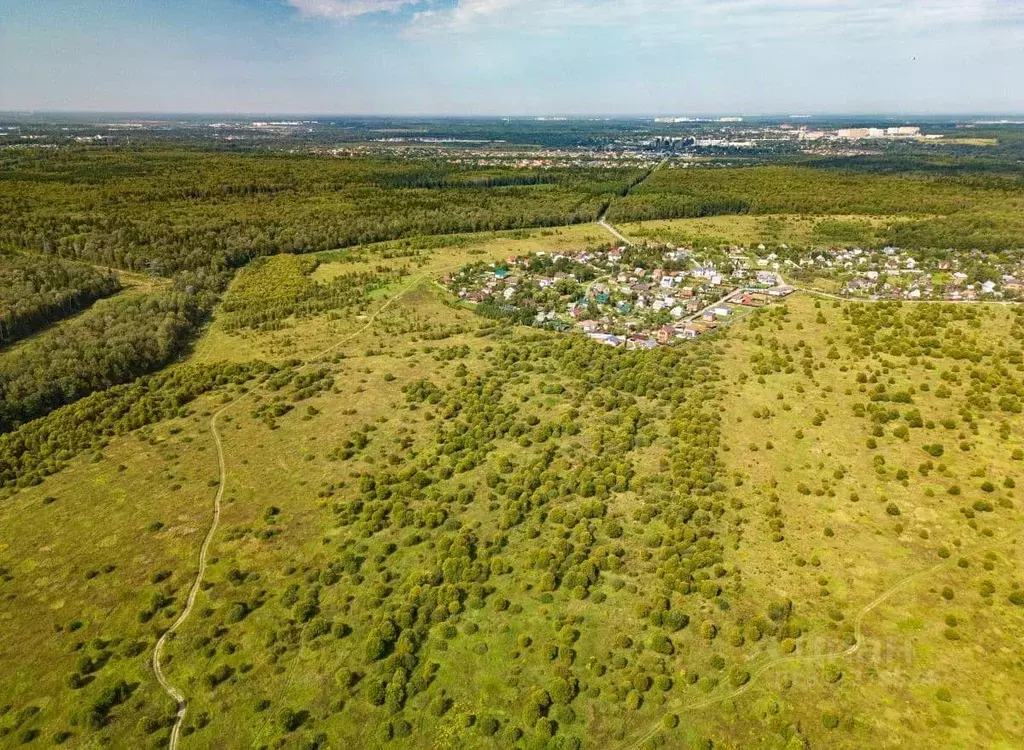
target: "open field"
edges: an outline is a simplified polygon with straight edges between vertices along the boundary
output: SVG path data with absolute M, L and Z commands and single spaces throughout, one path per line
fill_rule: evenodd
M 361 303 L 349 309 L 351 315 L 365 314 L 375 298 L 385 297 L 402 286 L 402 275 L 414 275 L 436 280 L 468 263 L 484 260 L 501 260 L 509 256 L 537 250 L 578 250 L 607 242 L 607 236 L 595 224 L 565 227 L 406 241 L 317 254 L 317 266 L 311 271 L 299 267 L 283 256 L 272 260 L 268 271 L 278 269 L 279 275 L 267 281 L 279 296 L 282 289 L 313 284 L 324 286 L 343 278 L 360 274 L 397 276 L 381 287 L 367 294 Z M 346 332 L 353 321 L 341 318 L 337 308 L 324 316 L 298 316 L 291 314 L 277 320 L 280 326 L 276 331 L 230 328 L 222 311 L 218 311 L 195 345 L 196 361 L 245 361 L 251 359 L 277 360 L 310 355 L 329 345 Z M 243 294 L 238 290 L 243 276 L 227 291 L 226 301 L 230 307 L 234 298 Z M 443 326 L 444 320 L 432 318 L 430 323 Z
M 734 328 L 724 346 L 723 371 L 733 373 L 722 419 L 728 470 L 741 487 L 752 517 L 736 559 L 750 597 L 789 596 L 807 619 L 810 641 L 796 653 L 827 655 L 846 649 L 861 609 L 909 575 L 923 573 L 863 618 L 864 646 L 853 658 L 820 658 L 765 673 L 763 687 L 736 701 L 740 711 L 758 712 L 768 695 L 806 727 L 818 746 L 901 746 L 912 743 L 964 746 L 993 745 L 1022 736 L 1019 700 L 1010 698 L 1022 654 L 1016 646 L 1024 633 L 1024 611 L 1008 599 L 1018 587 L 1024 524 L 1015 487 L 1024 474 L 1024 431 L 1009 392 L 1020 389 L 1020 317 L 1004 308 L 902 307 L 856 324 L 848 312 L 871 310 L 798 296 L 786 304 L 786 316 L 766 315 L 767 325 Z M 914 351 L 930 330 L 943 339 L 943 350 Z M 836 730 L 822 730 L 825 712 L 841 719 Z M 821 676 L 834 667 L 844 673 L 833 685 Z M 904 319 L 903 336 L 886 336 Z M 921 447 L 942 445 L 938 459 Z
M 943 140 L 944 142 L 953 145 L 980 146 L 981 147 L 991 147 L 999 145 L 999 140 L 996 138 L 951 138 Z
M 15 210 L 1 240 L 32 251 L 130 269 L 80 310 L 38 304 L 50 316 L 3 352 L 0 437 L 0 665 L 0 745 L 177 748 L 235 747 L 634 748 L 1014 747 L 1023 745 L 1024 519 L 1018 492 L 1024 477 L 1024 313 L 992 290 L 1006 304 L 852 303 L 797 293 L 748 301 L 695 341 L 630 351 L 474 313 L 439 281 L 468 265 L 532 253 L 590 250 L 614 239 L 595 219 L 604 212 L 629 239 L 694 247 L 692 255 L 634 246 L 622 270 L 606 261 L 594 274 L 639 307 L 698 286 L 751 284 L 771 260 L 743 256 L 724 246 L 983 247 L 953 254 L 935 278 L 971 285 L 1020 267 L 1005 242 L 1020 237 L 1020 189 L 1009 172 L 885 174 L 803 166 L 671 170 L 671 161 L 642 181 L 634 168 L 522 170 L 388 159 L 291 158 L 256 152 L 190 154 L 190 173 L 175 150 L 10 155 L 0 203 Z M 588 290 L 554 264 L 538 272 L 562 309 Z M 184 718 L 151 669 L 157 642 L 162 675 L 185 699 Z M 103 271 L 91 268 L 59 288 L 82 289 Z M 835 289 L 809 267 L 798 286 Z M 541 298 L 523 298 L 524 320 L 536 321 Z M 494 307 L 521 301 L 493 284 Z M 691 297 L 698 315 L 719 295 Z M 213 529 L 201 574 L 200 545 Z M 482 268 L 482 287 L 501 269 Z
M 684 219 L 656 220 L 623 224 L 618 227 L 629 237 L 638 241 L 658 241 L 698 247 L 714 247 L 731 244 L 754 247 L 761 243 L 769 247 L 786 244 L 792 247 L 809 247 L 814 244 L 869 245 L 874 243 L 885 228 L 908 217 L 893 216 L 883 217 L 860 215 L 842 215 L 816 216 L 796 214 L 768 215 L 764 216 L 741 214 Z
M 1013 743 L 1022 737 L 1015 687 L 1024 610 L 1010 602 L 1021 561 L 1014 535 L 1024 531 L 1015 493 L 1024 434 L 1013 406 L 1020 389 L 1019 321 L 1007 307 L 910 306 L 871 318 L 870 308 L 799 297 L 736 322 L 718 339 L 645 353 L 622 353 L 571 337 L 498 326 L 455 306 L 428 280 L 471 260 L 598 238 L 578 227 L 570 234 L 464 243 L 411 258 L 324 258 L 310 277 L 285 257 L 238 278 L 193 358 L 269 359 L 286 366 L 239 399 L 219 421 L 227 469 L 223 513 L 195 611 L 167 647 L 164 670 L 189 701 L 181 747 L 318 743 L 404 747 L 669 746 L 775 747 L 798 741 L 828 747 Z M 174 707 L 157 686 L 147 661 L 157 634 L 180 610 L 209 518 L 217 471 L 207 420 L 226 394 L 193 401 L 185 416 L 110 439 L 99 454 L 84 453 L 39 486 L 21 490 L 0 507 L 5 632 L 0 657 L 19 678 L 17 692 L 5 693 L 4 744 L 66 732 L 75 746 L 164 746 Z M 353 297 L 311 297 L 306 282 L 329 285 L 351 273 L 378 273 L 384 282 Z M 286 359 L 302 360 L 356 330 L 389 299 L 369 330 L 295 376 Z M 298 295 L 258 304 L 265 273 L 294 285 Z M 284 302 L 307 311 L 276 318 Z M 942 444 L 939 458 L 921 447 Z

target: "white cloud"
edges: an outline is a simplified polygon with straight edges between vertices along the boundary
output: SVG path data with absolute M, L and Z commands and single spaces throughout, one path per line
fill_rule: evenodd
M 416 13 L 406 33 L 424 35 L 505 29 L 548 34 L 579 28 L 616 27 L 635 36 L 678 37 L 733 35 L 729 41 L 740 44 L 753 40 L 802 37 L 808 34 L 875 36 L 905 32 L 923 32 L 964 24 L 986 24 L 1020 35 L 1024 27 L 1024 2 L 1017 0 L 797 0 L 460 0 L 450 8 L 430 8 Z
M 455 35 L 516 33 L 544 37 L 564 37 L 578 32 L 605 30 L 631 45 L 700 44 L 703 48 L 725 50 L 754 45 L 829 43 L 845 45 L 867 40 L 900 45 L 944 31 L 950 41 L 965 40 L 979 29 L 987 45 L 1024 44 L 1024 0 L 791 0 L 283 0 L 303 16 L 345 22 L 369 14 L 401 14 L 401 34 L 406 37 L 445 38 Z
M 422 4 L 421 0 L 286 0 L 287 4 L 298 10 L 303 16 L 323 18 L 339 21 L 349 20 L 360 16 L 378 13 L 393 13 L 409 6 Z

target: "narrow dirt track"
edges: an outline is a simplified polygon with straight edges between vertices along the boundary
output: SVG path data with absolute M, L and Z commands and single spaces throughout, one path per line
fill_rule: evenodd
M 221 504 L 226 484 L 226 464 L 221 437 L 217 429 L 218 418 L 247 395 L 243 393 L 235 397 L 212 415 L 209 421 L 209 429 L 214 439 L 219 467 L 219 481 L 214 500 L 214 510 L 211 524 L 200 549 L 198 570 L 186 601 L 186 606 L 172 624 L 159 638 L 153 652 L 151 662 L 154 673 L 161 687 L 177 705 L 177 711 L 168 746 L 170 750 L 177 750 L 180 740 L 181 730 L 188 705 L 184 693 L 172 684 L 164 673 L 161 663 L 161 658 L 166 645 L 173 635 L 187 620 L 193 609 L 206 571 L 208 552 L 219 524 L 221 513 Z M 390 298 L 370 316 L 362 327 L 332 345 L 310 357 L 297 371 L 302 371 L 314 362 L 361 335 L 370 328 L 379 316 L 396 301 L 423 280 L 425 276 L 419 275 Z
M 857 653 L 863 644 L 863 621 L 875 609 L 895 594 L 919 579 L 928 577 L 951 564 L 951 559 L 904 577 L 883 592 L 859 610 L 854 627 L 854 643 L 844 650 L 822 655 L 800 655 L 778 658 L 763 665 L 753 673 L 747 683 L 729 693 L 682 706 L 676 710 L 682 713 L 702 709 L 738 697 L 753 688 L 764 674 L 780 666 L 801 663 L 814 663 L 850 657 Z M 649 728 L 645 733 L 621 747 L 634 749 L 640 747 L 648 740 L 659 732 L 661 728 L 659 723 Z M 1023 536 L 1021 531 L 1008 533 L 1002 540 L 994 544 L 979 545 L 977 551 L 992 549 L 1017 540 Z

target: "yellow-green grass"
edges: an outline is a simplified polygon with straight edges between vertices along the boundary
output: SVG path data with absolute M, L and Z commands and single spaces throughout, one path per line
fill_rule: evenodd
M 314 278 L 326 280 L 360 262 L 369 267 L 382 263 L 407 262 L 428 271 L 443 273 L 471 262 L 483 260 L 499 260 L 511 255 L 527 254 L 537 251 L 552 251 L 562 249 L 576 249 L 608 243 L 611 237 L 605 230 L 596 224 L 579 224 L 544 228 L 429 237 L 367 245 L 356 248 L 330 251 L 318 254 L 324 262 Z M 342 268 L 335 268 L 332 260 L 344 262 Z
M 342 275 L 363 272 L 379 272 L 382 268 L 394 271 L 406 270 L 411 278 L 435 281 L 469 263 L 501 260 L 511 255 L 529 254 L 537 251 L 576 250 L 608 242 L 609 236 L 599 226 L 591 224 L 512 232 L 486 233 L 479 235 L 455 235 L 449 238 L 456 245 L 443 247 L 444 237 L 431 242 L 442 246 L 419 250 L 416 257 L 381 257 L 381 252 L 397 246 L 395 242 L 368 246 L 350 251 L 333 251 L 319 255 L 322 261 L 309 278 L 321 284 L 328 283 Z M 311 318 L 285 320 L 283 329 L 269 332 L 246 329 L 227 331 L 221 313 L 215 313 L 213 320 L 202 333 L 195 345 L 193 356 L 197 361 L 245 361 L 256 359 L 275 361 L 297 357 L 302 359 L 328 346 L 360 323 L 358 316 L 338 317 L 332 314 Z M 395 293 L 407 280 L 399 280 L 370 294 L 368 302 L 385 298 Z M 237 279 L 226 293 L 229 299 L 238 284 Z M 472 316 L 459 316 L 457 320 L 472 320 Z M 370 314 L 372 305 L 368 304 L 363 314 Z M 453 313 L 445 312 L 441 317 L 450 318 Z M 356 252 L 351 260 L 346 254 Z M 444 322 L 435 315 L 434 322 Z
M 998 146 L 999 142 L 997 138 L 950 138 L 937 141 L 941 144 L 956 145 L 962 145 L 984 147 Z
M 964 385 L 945 400 L 934 395 L 945 360 L 931 370 L 892 355 L 854 357 L 841 307 L 800 294 L 785 302 L 786 320 L 770 309 L 737 320 L 717 339 L 724 493 L 728 609 L 695 594 L 682 599 L 692 623 L 672 636 L 676 653 L 665 658 L 672 689 L 647 692 L 638 711 L 600 697 L 581 696 L 573 704 L 576 720 L 559 730 L 591 747 L 631 746 L 641 736 L 660 733 L 668 747 L 690 747 L 707 737 L 724 747 L 781 746 L 795 733 L 817 746 L 1013 746 L 1020 736 L 1021 695 L 1015 690 L 1024 612 L 1007 601 L 1021 554 L 1004 536 L 1024 529 L 1017 505 L 979 514 L 975 532 L 957 509 L 985 496 L 1016 500 L 1010 488 L 982 494 L 977 467 L 993 479 L 1024 478 L 1009 453 L 1024 440 L 1019 414 L 1008 416 L 1010 436 L 998 436 L 999 412 L 980 413 L 969 453 L 957 449 Z M 628 529 L 618 541 L 600 535 L 599 545 L 620 544 L 628 551 L 622 571 L 604 571 L 595 589 L 608 597 L 601 605 L 558 591 L 549 603 L 540 597 L 525 557 L 534 551 L 526 526 L 507 531 L 512 572 L 489 579 L 510 609 L 464 609 L 445 652 L 432 637 L 419 652 L 419 662 L 440 664 L 430 689 L 412 697 L 397 718 L 336 683 L 342 669 L 373 672 L 363 652 L 380 579 L 374 558 L 391 542 L 399 547 L 381 560 L 396 586 L 431 553 L 440 531 L 419 544 L 402 543 L 413 528 L 391 528 L 366 538 L 365 586 L 346 578 L 321 590 L 322 613 L 353 628 L 353 634 L 306 639 L 300 622 L 290 631 L 280 595 L 358 543 L 334 511 L 357 496 L 361 473 L 401 469 L 430 447 L 443 420 L 430 405 L 411 410 L 401 389 L 425 378 L 442 386 L 485 374 L 501 341 L 555 335 L 498 327 L 458 307 L 428 279 L 471 259 L 520 252 L 503 245 L 478 256 L 433 250 L 425 268 L 370 295 L 363 316 L 311 317 L 280 331 L 212 332 L 196 358 L 307 358 L 344 340 L 315 367 L 330 370 L 334 387 L 293 403 L 290 392 L 256 388 L 226 411 L 219 424 L 227 469 L 223 514 L 195 611 L 166 650 L 165 671 L 190 701 L 182 748 L 302 744 L 323 731 L 332 745 L 379 747 L 381 726 L 403 718 L 414 732 L 393 747 L 503 747 L 462 724 L 467 713 L 521 725 L 524 700 L 534 686 L 548 686 L 554 672 L 540 652 L 566 618 L 579 617 L 574 672 L 583 684 L 609 690 L 637 665 L 662 657 L 642 648 L 657 630 L 639 610 L 662 592 L 661 578 L 643 562 L 660 549 L 648 542 L 643 483 L 658 479 L 678 440 L 666 432 L 664 405 L 646 397 L 636 401 L 659 436 L 630 453 L 638 488 L 615 494 L 607 510 Z M 149 733 L 145 719 L 167 719 L 174 709 L 147 667 L 158 624 L 169 624 L 195 571 L 196 554 L 212 510 L 216 461 L 206 422 L 223 397 L 206 397 L 191 405 L 192 415 L 147 429 L 156 446 L 131 435 L 112 438 L 97 463 L 83 455 L 58 474 L 0 504 L 0 553 L 14 578 L 2 585 L 0 655 L 17 676 L 17 691 L 4 689 L 1 704 L 42 709 L 23 726 L 40 729 L 44 740 L 63 727 L 73 730 L 72 745 L 133 747 L 166 744 L 167 724 Z M 560 371 L 533 372 L 524 364 L 501 386 L 501 397 L 517 405 L 517 418 L 554 421 L 578 408 L 581 433 L 556 441 L 566 467 L 595 460 L 618 411 L 602 409 Z M 954 416 L 958 427 L 912 428 L 907 443 L 887 431 L 869 450 L 870 423 L 852 412 L 867 399 L 855 377 L 883 358 L 898 386 L 931 384 L 913 398 L 925 421 Z M 498 533 L 498 509 L 487 500 L 487 474 L 504 454 L 520 466 L 543 450 L 501 437 L 485 463 L 444 483 L 475 488 L 479 497 L 458 512 L 459 522 L 485 540 Z M 816 660 L 770 667 L 782 655 L 775 636 L 731 646 L 738 622 L 789 598 L 802 634 L 796 653 Z M 95 683 L 73 691 L 65 682 L 79 661 L 73 645 L 99 637 L 144 641 L 145 652 L 113 660 L 97 672 Z M 101 687 L 120 677 L 138 685 L 129 702 L 112 710 L 110 726 L 96 732 L 71 723 Z M 814 382 L 797 372 L 754 375 L 751 356 L 766 352 L 774 339 L 793 350 L 801 339 L 813 350 Z M 853 657 L 827 656 L 848 649 L 859 611 L 906 576 L 935 566 L 942 544 L 954 551 L 946 567 L 908 583 L 863 618 L 863 646 Z M 994 351 L 1011 352 L 1007 308 L 986 306 L 975 334 Z M 715 656 L 762 676 L 737 697 L 711 662 Z M 943 442 L 947 476 L 919 476 L 923 443 Z M 137 621 L 153 591 L 171 585 L 175 602 L 148 624 Z M 346 438 L 371 424 L 370 446 L 347 461 L 336 457 Z M 294 409 L 269 424 L 252 413 L 282 394 Z M 281 731 L 280 711 L 309 710 L 309 723 L 295 732 Z M 779 495 L 783 539 L 775 542 L 766 512 L 772 491 Z M 709 693 L 683 683 L 684 670 L 722 678 Z M 608 662 L 612 653 L 629 658 L 630 667 L 599 677 L 588 665 Z M 455 703 L 442 718 L 427 707 L 443 689 Z M 252 606 L 241 622 L 225 623 L 225 611 L 243 600 Z M 709 644 L 697 630 L 705 618 L 718 623 L 722 633 Z M 212 689 L 205 677 L 225 663 L 236 672 Z M 84 572 L 109 562 L 118 568 L 86 582 Z M 946 637 L 948 613 L 957 614 L 959 642 Z M 662 714 L 679 714 L 679 728 L 659 729 Z M 392 298 L 365 333 L 344 341 Z M 297 644 L 275 657 L 271 636 Z M 77 619 L 87 624 L 73 634 L 52 629 Z M 843 671 L 836 683 L 825 678 L 826 663 Z M 991 598 L 978 593 L 985 577 L 997 589 Z M 885 457 L 887 476 L 876 475 L 874 456 Z M 892 476 L 901 466 L 911 473 L 905 487 Z M 174 572 L 166 583 L 150 583 L 160 569 Z M 840 718 L 836 729 L 823 726 L 824 712 Z M 957 567 L 956 539 L 970 567 Z M 615 645 L 619 634 L 631 635 L 631 649 Z M 951 702 L 935 698 L 940 686 L 950 690 Z M 945 494 L 953 482 L 962 486 L 961 497 Z M 146 530 L 155 519 L 167 524 L 159 533 Z M 566 393 L 542 391 L 564 381 Z M 991 546 L 993 570 L 981 567 Z M 20 727 L 0 742 L 17 743 Z
M 128 283 L 122 289 L 109 297 L 98 300 L 90 306 L 60 320 L 48 325 L 21 339 L 3 350 L 0 356 L 6 355 L 23 349 L 56 332 L 60 327 L 69 325 L 81 317 L 90 314 L 95 310 L 102 310 L 128 298 L 135 298 L 145 296 L 158 286 L 156 285 Z
M 819 233 L 823 222 L 841 222 L 840 227 L 852 227 L 856 234 L 864 235 L 835 244 L 848 245 L 866 242 L 875 231 L 907 218 L 896 216 L 837 215 L 819 216 L 798 214 L 760 215 L 742 214 L 685 219 L 657 220 L 622 224 L 616 227 L 630 238 L 637 241 L 649 240 L 717 247 L 722 244 L 736 244 L 755 249 L 760 242 L 769 247 L 785 244 L 795 247 L 805 247 L 817 242 L 831 243 Z
M 94 734 L 84 726 L 89 701 L 100 687 L 119 677 L 138 687 L 130 698 L 136 722 L 143 717 L 164 718 L 171 708 L 154 680 L 148 662 L 158 626 L 166 626 L 181 604 L 195 569 L 198 546 L 209 523 L 217 467 L 203 412 L 210 404 L 200 400 L 193 416 L 161 424 L 143 432 L 113 439 L 102 452 L 75 458 L 66 470 L 0 504 L 0 549 L 12 579 L 3 584 L 0 602 L 0 660 L 4 665 L 3 704 L 20 707 L 28 703 L 41 709 L 42 742 L 49 743 L 54 732 L 70 729 L 74 747 L 98 746 L 104 737 L 118 746 L 131 746 L 134 727 L 122 725 Z M 73 691 L 66 682 L 83 655 L 95 659 L 105 649 L 112 659 L 97 674 L 98 682 Z M 137 615 L 147 608 L 154 590 L 169 594 L 174 602 L 146 624 Z M 151 581 L 158 571 L 171 571 L 170 577 L 156 585 Z M 0 744 L 15 743 L 20 733 L 14 732 Z M 135 654 L 129 647 L 138 641 L 143 647 Z M 158 530 L 150 527 L 155 521 L 164 525 Z M 110 643 L 100 648 L 96 638 Z
M 749 596 L 756 598 L 790 597 L 813 624 L 810 642 L 800 645 L 800 653 L 825 655 L 846 650 L 858 614 L 877 597 L 912 574 L 924 573 L 863 617 L 863 647 L 851 658 L 822 659 L 766 672 L 763 689 L 753 688 L 739 702 L 740 710 L 758 713 L 762 696 L 769 695 L 802 726 L 814 745 L 857 747 L 937 744 L 941 746 L 1011 746 L 1022 738 L 1020 716 L 1024 700 L 1012 687 L 1022 654 L 1019 645 L 1024 634 L 1024 611 L 1007 601 L 1013 584 L 1019 584 L 1019 540 L 1024 541 L 1024 522 L 1014 490 L 1002 487 L 1004 478 L 1024 479 L 1021 462 L 1011 460 L 1011 450 L 1024 444 L 1024 428 L 1018 415 L 996 411 L 977 414 L 978 435 L 967 432 L 971 451 L 960 451 L 962 386 L 948 400 L 935 397 L 940 372 L 957 363 L 938 359 L 934 371 L 900 356 L 855 357 L 841 340 L 849 333 L 840 308 L 800 294 L 787 302 L 788 321 L 751 331 L 740 323 L 723 346 L 728 379 L 723 421 L 729 471 L 743 481 L 738 490 L 753 513 L 737 555 Z M 884 360 L 900 387 L 929 383 L 932 390 L 915 394 L 913 408 L 919 409 L 926 426 L 911 429 L 908 442 L 888 434 L 869 450 L 870 422 L 853 416 L 853 404 L 867 402 L 855 376 L 869 368 L 881 368 Z M 750 356 L 765 349 L 754 337 L 792 347 L 803 340 L 814 352 L 814 385 L 799 368 L 792 374 L 752 375 Z M 1006 310 L 992 306 L 984 311 L 979 336 L 996 351 L 1013 351 Z M 920 446 L 935 442 L 943 443 L 945 472 L 921 476 L 917 467 L 930 458 Z M 959 509 L 976 501 L 1002 499 L 1014 505 L 977 513 L 978 530 L 971 529 Z M 765 512 L 770 494 L 778 493 L 783 540 L 775 542 Z M 839 664 L 845 675 L 833 685 L 815 674 L 827 660 Z M 958 641 L 947 640 L 944 615 L 959 612 Z M 839 728 L 829 731 L 820 722 L 821 711 L 832 711 L 843 719 Z M 995 585 L 992 596 L 979 595 L 980 580 L 987 578 Z M 952 703 L 935 699 L 940 686 L 953 691 Z M 837 340 L 838 359 L 828 359 L 829 336 Z M 876 474 L 876 457 L 885 458 L 886 476 Z M 783 676 L 795 682 L 791 691 L 778 691 Z M 994 554 L 991 572 L 981 569 L 987 552 Z M 950 416 L 959 424 L 953 430 L 936 423 Z M 909 471 L 905 485 L 893 477 L 900 467 Z M 996 486 L 990 494 L 978 489 L 987 478 Z M 946 602 L 940 592 L 950 585 L 955 600 Z M 1011 425 L 1008 438 L 997 434 L 1003 421 Z M 819 427 L 811 423 L 819 411 L 827 415 Z M 945 712 L 959 717 L 953 725 L 940 717 Z M 946 493 L 954 484 L 962 488 L 959 497 Z M 900 516 L 888 515 L 889 502 L 899 508 Z M 833 608 L 845 618 L 834 623 L 830 615 Z M 971 563 L 966 570 L 956 565 L 961 556 Z M 943 546 L 952 552 L 948 559 L 938 555 Z
M 332 366 L 337 393 L 324 393 L 303 402 L 273 429 L 249 416 L 261 395 L 246 396 L 223 417 L 221 425 L 228 471 L 222 526 L 214 542 L 207 579 L 212 587 L 201 592 L 195 612 L 169 646 L 165 664 L 169 678 L 189 696 L 189 727 L 212 721 L 184 740 L 194 748 L 269 742 L 280 736 L 279 711 L 287 706 L 311 710 L 321 728 L 340 740 L 363 746 L 375 746 L 382 714 L 358 696 L 349 697 L 333 681 L 339 668 L 366 668 L 362 654 L 366 620 L 374 614 L 359 590 L 339 586 L 323 594 L 323 609 L 350 621 L 358 633 L 339 642 L 329 638 L 289 655 L 278 665 L 265 659 L 267 634 L 275 623 L 276 598 L 289 580 L 302 580 L 302 570 L 320 566 L 337 553 L 330 499 L 316 497 L 326 482 L 354 483 L 352 474 L 371 467 L 365 459 L 341 464 L 326 454 L 362 424 L 377 424 L 371 454 L 379 464 L 387 453 L 384 448 L 401 434 L 413 438 L 415 452 L 434 427 L 419 414 L 402 409 L 401 387 L 427 376 L 441 383 L 451 379 L 456 363 L 435 359 L 429 349 L 472 343 L 471 357 L 463 361 L 475 372 L 484 365 L 478 358 L 488 341 L 465 335 L 440 341 L 415 341 L 417 332 L 409 332 L 385 354 L 365 355 L 361 350 L 372 335 L 341 348 L 346 357 Z M 521 616 L 469 611 L 459 624 L 460 632 L 475 621 L 480 633 L 458 637 L 446 654 L 424 650 L 422 660 L 444 660 L 434 688 L 447 690 L 456 704 L 446 718 L 434 719 L 424 705 L 435 693 L 412 698 L 405 714 L 415 722 L 416 735 L 398 746 L 418 747 L 428 736 L 438 746 L 465 746 L 465 739 L 452 718 L 484 708 L 507 722 L 518 723 L 519 703 L 531 685 L 551 679 L 538 650 L 554 637 L 554 623 L 567 614 L 579 614 L 590 624 L 579 642 L 581 653 L 602 653 L 620 630 L 601 625 L 591 607 L 562 596 L 552 605 L 538 606 L 537 595 L 512 587 L 501 590 L 513 604 L 527 608 Z M 199 639 L 210 635 L 207 607 L 220 609 L 237 597 L 253 597 L 253 586 L 273 592 L 217 649 L 215 657 L 203 657 Z M 444 315 L 450 310 L 429 287 L 416 290 L 380 319 L 381 331 L 406 324 L 411 318 Z M 523 393 L 521 416 L 534 412 L 547 419 L 565 411 L 564 399 L 537 396 L 537 388 L 551 379 L 525 375 L 521 382 L 508 383 L 509 395 Z M 149 738 L 136 723 L 141 720 L 135 703 L 115 711 L 109 733 L 128 744 L 159 741 L 166 736 L 166 726 Z M 245 676 L 210 691 L 202 678 L 224 656 L 229 642 L 237 668 L 254 663 Z M 582 718 L 600 738 L 629 729 L 629 716 L 592 710 Z M 609 589 L 606 607 L 617 623 L 634 620 L 628 609 L 638 590 L 632 585 L 621 593 Z M 516 636 L 526 632 L 534 638 L 523 674 L 509 678 L 518 661 L 507 653 Z M 170 713 L 141 661 L 130 677 L 145 687 L 148 707 Z M 586 459 L 595 435 L 585 434 L 562 443 L 562 449 Z M 268 542 L 250 533 L 267 527 L 264 512 L 272 505 L 280 510 L 272 526 L 282 533 Z M 496 518 L 481 502 L 462 519 L 493 528 Z M 44 710 L 33 722 L 47 732 L 71 718 Z M 261 576 L 237 594 L 228 574 L 234 569 Z M 535 454 L 510 441 L 499 441 L 495 449 L 521 460 Z M 213 489 L 196 487 L 193 495 L 197 508 L 208 511 Z M 77 463 L 60 475 L 65 482 L 79 481 L 84 468 Z M 132 438 L 115 438 L 107 452 L 115 456 Z M 128 606 L 118 632 L 126 631 L 136 608 Z M 358 597 L 350 615 L 343 613 L 348 591 Z M 415 564 L 416 549 L 390 562 Z M 658 710 L 652 696 L 643 714 L 656 719 Z M 105 684 L 116 674 L 107 666 L 98 677 Z M 480 482 L 480 471 L 462 475 L 461 481 Z M 489 646 L 486 658 L 471 649 L 484 641 Z M 253 708 L 263 698 L 272 702 L 264 714 Z M 347 704 L 340 712 L 329 707 L 342 695 Z M 174 575 L 186 578 L 192 566 L 181 564 Z M 58 681 L 47 687 L 55 694 L 68 694 Z M 42 690 L 30 689 L 36 705 Z M 565 730 L 579 734 L 583 724 Z M 516 580 L 530 580 L 524 571 Z

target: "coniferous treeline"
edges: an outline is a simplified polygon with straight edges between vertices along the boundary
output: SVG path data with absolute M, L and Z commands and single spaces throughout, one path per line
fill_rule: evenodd
M 484 188 L 554 184 L 559 183 L 555 175 L 534 173 L 462 176 L 453 173 L 440 164 L 431 169 L 386 175 L 377 180 L 378 185 L 389 188 Z
M 129 296 L 95 307 L 76 319 L 53 329 L 0 358 L 0 432 L 5 432 L 96 391 L 133 380 L 168 363 L 182 351 L 196 328 L 211 311 L 223 279 L 212 274 L 182 274 L 166 289 L 154 293 Z
M 0 156 L 0 214 L 6 218 L 0 230 L 0 242 L 15 248 L 168 276 L 185 269 L 238 267 L 253 257 L 283 252 L 302 253 L 421 235 L 461 233 L 571 224 L 595 220 L 606 201 L 634 178 L 637 170 L 550 169 L 541 174 L 508 168 L 474 168 L 424 160 L 348 159 L 318 156 L 214 153 L 182 150 L 66 150 L 44 153 L 6 152 Z
M 1024 246 L 1024 186 L 1011 176 L 895 175 L 783 166 L 723 169 L 699 168 L 659 170 L 624 197 L 613 202 L 608 213 L 609 221 L 622 222 L 738 214 L 793 214 L 891 216 L 895 220 L 885 229 L 881 241 L 908 248 L 976 248 L 995 251 Z
M 50 258 L 0 252 L 0 345 L 8 344 L 85 308 L 98 299 L 109 296 L 120 289 L 120 284 L 115 274 L 75 263 Z

